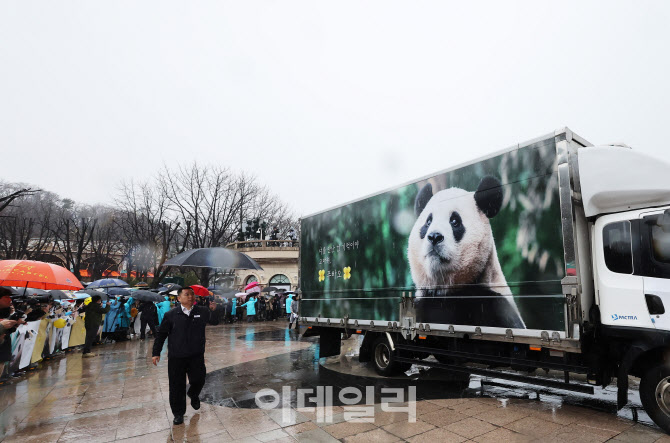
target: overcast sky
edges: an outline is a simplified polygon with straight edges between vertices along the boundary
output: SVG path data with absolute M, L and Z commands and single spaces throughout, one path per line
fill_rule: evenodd
M 121 179 L 151 177 L 164 161 L 169 166 L 196 161 L 252 171 L 295 209 L 297 215 L 304 215 L 411 180 L 567 126 L 594 144 L 618 141 L 661 158 L 667 157 L 670 116 L 670 1 L 541 2 L 301 1 L 45 1 L 3 1 L 0 5 L 0 125 L 1 179 L 31 183 L 87 204 L 110 202 Z

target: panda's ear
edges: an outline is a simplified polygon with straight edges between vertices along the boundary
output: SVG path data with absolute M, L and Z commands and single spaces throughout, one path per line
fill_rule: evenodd
M 497 178 L 490 176 L 485 176 L 481 181 L 476 192 L 474 194 L 474 199 L 479 210 L 489 218 L 494 217 L 500 211 L 503 200 L 503 192 L 501 183 Z
M 415 214 L 416 216 L 420 215 L 423 210 L 433 195 L 432 186 L 430 183 L 427 183 L 419 192 L 416 198 L 415 203 Z

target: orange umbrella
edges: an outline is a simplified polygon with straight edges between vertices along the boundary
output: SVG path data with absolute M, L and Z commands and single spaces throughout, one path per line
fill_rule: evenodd
M 55 289 L 62 290 L 74 290 L 83 289 L 83 285 L 79 281 L 71 272 L 60 266 L 43 262 L 27 260 L 2 260 L 0 263 L 0 286 L 11 286 L 28 287 L 47 290 Z

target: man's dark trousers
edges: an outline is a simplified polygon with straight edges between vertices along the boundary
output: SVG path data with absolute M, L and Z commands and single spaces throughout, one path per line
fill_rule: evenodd
M 83 350 L 83 353 L 90 353 L 92 345 L 95 341 L 98 335 L 99 326 L 87 326 L 86 329 L 85 342 Z
M 141 328 L 140 338 L 145 338 L 146 328 L 148 324 L 150 330 L 155 338 L 156 332 L 156 323 L 150 314 L 146 311 L 140 316 Z
M 186 376 L 188 375 L 190 386 L 188 393 L 189 396 L 199 396 L 205 382 L 206 372 L 204 354 L 200 354 L 192 357 L 184 358 L 168 358 L 169 396 L 169 401 L 173 415 L 178 416 L 183 416 L 186 411 Z

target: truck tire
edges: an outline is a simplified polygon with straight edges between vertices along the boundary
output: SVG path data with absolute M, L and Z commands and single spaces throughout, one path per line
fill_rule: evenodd
M 392 376 L 407 371 L 412 365 L 395 361 L 395 356 L 385 336 L 382 335 L 376 339 L 372 347 L 372 362 L 375 369 L 378 374 L 384 376 Z
M 639 391 L 642 404 L 645 410 L 655 423 L 667 433 L 670 433 L 670 366 L 665 363 L 659 363 L 644 373 L 641 379 Z

